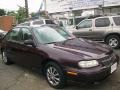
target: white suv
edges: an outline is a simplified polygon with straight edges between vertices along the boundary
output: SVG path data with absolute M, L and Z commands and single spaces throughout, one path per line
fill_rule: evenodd
M 42 25 L 51 24 L 55 24 L 53 20 L 47 19 L 35 19 L 37 20 L 33 20 L 27 21 L 18 25 L 19 26 L 33 26 Z

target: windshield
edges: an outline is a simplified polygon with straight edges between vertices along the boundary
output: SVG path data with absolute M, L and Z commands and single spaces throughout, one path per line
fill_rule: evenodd
M 50 44 L 51 43 L 64 41 L 70 38 L 70 36 L 66 31 L 61 28 L 57 27 L 53 27 L 43 26 L 45 27 L 40 27 L 34 28 L 36 29 L 32 31 L 34 32 L 37 39 L 38 39 L 39 43 L 46 44 Z

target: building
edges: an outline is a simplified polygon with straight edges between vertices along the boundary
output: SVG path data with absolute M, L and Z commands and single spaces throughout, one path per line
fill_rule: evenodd
M 51 14 L 53 18 L 65 18 L 65 17 L 67 18 L 74 15 L 71 14 L 74 14 L 76 16 L 86 15 L 90 14 L 97 15 L 101 14 L 104 15 L 102 14 L 107 15 L 116 14 L 120 14 L 120 0 L 47 0 L 46 3 L 46 9 L 49 13 L 50 14 Z

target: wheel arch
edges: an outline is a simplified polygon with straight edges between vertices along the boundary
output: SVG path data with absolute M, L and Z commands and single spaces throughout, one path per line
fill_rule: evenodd
M 106 35 L 104 39 L 105 43 L 107 38 L 108 37 L 112 35 L 115 35 L 119 37 L 120 39 L 120 33 L 110 33 Z
M 45 66 L 50 62 L 54 62 L 55 63 L 61 68 L 63 67 L 60 65 L 60 63 L 53 59 L 49 58 L 47 59 L 42 61 L 41 66 L 42 64 L 42 72 L 44 73 Z

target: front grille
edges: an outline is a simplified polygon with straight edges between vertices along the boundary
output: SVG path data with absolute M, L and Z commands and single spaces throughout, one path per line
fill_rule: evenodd
M 106 55 L 110 55 L 110 57 L 113 53 L 113 50 L 110 50 L 110 51 L 106 53 Z
M 103 66 L 108 66 L 112 64 L 113 64 L 113 63 L 115 60 L 115 55 L 112 54 L 111 56 L 107 56 L 103 58 L 100 60 Z

